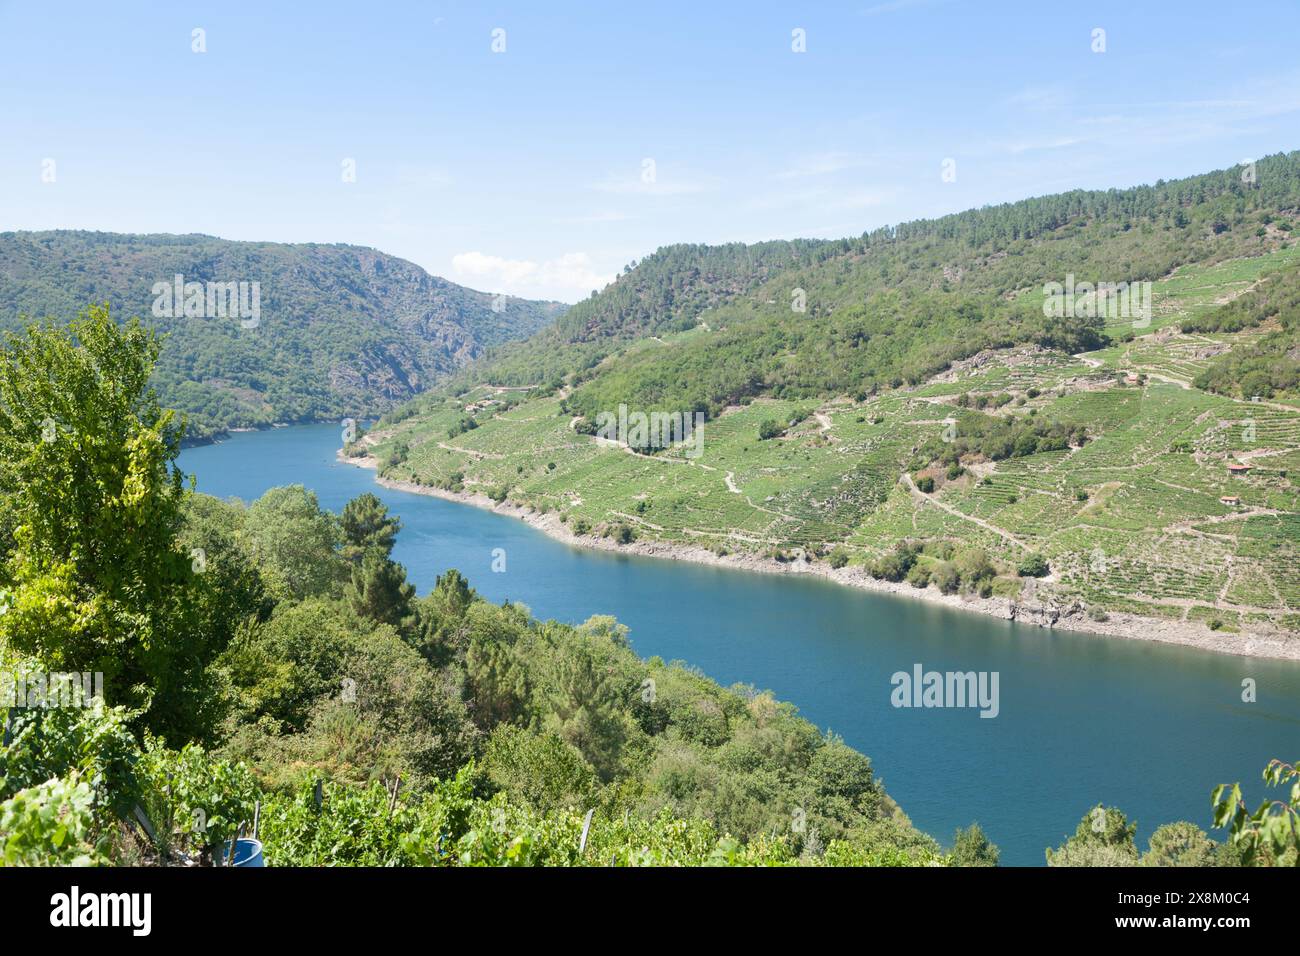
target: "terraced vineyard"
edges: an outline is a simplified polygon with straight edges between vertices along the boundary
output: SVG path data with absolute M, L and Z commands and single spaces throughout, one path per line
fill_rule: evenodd
M 1099 624 L 1117 611 L 1243 636 L 1300 632 L 1300 486 L 1300 242 L 1296 241 L 1296 156 L 1269 158 L 1268 193 L 1222 173 L 1128 192 L 1073 194 L 877 231 L 852 240 L 661 249 L 538 339 L 516 345 L 386 419 L 366 440 L 387 478 L 512 502 L 605 547 L 657 543 L 709 551 L 745 564 L 801 562 L 851 581 L 871 577 L 979 600 L 1010 599 L 1003 612 Z M 597 421 L 621 403 L 644 412 L 699 410 L 708 416 L 698 456 L 692 441 L 651 451 L 597 434 Z M 1112 309 L 1101 279 L 1109 275 L 1151 284 L 1148 310 Z M 1068 278 L 1068 312 L 1053 292 Z
M 1285 401 L 1238 401 L 1195 390 L 1189 383 L 1210 356 L 1259 334 L 1181 334 L 1178 320 L 1248 289 L 1268 270 L 1297 261 L 1295 246 L 1269 256 L 1181 270 L 1156 288 L 1160 316 L 1128 341 L 1079 357 L 1032 347 L 983 353 L 916 387 L 892 390 L 861 400 L 756 401 L 730 408 L 705 426 L 701 456 L 692 459 L 681 446 L 647 455 L 579 431 L 560 394 L 532 398 L 524 391 L 480 386 L 369 437 L 390 478 L 490 495 L 545 513 L 556 512 L 579 534 L 602 535 L 626 526 L 636 539 L 670 542 L 782 560 L 822 560 L 832 547 L 849 555 L 849 567 L 867 565 L 903 539 L 950 540 L 984 549 L 996 563 L 995 594 L 1085 606 L 1097 617 L 1112 610 L 1203 623 L 1223 632 L 1300 629 L 1300 493 L 1292 478 L 1300 464 L 1300 414 Z M 960 396 L 1003 400 L 999 415 L 1084 425 L 1091 438 L 1081 446 L 971 465 L 959 476 L 936 475 L 931 495 L 901 481 L 918 447 L 957 428 Z M 1051 575 L 1030 585 L 1016 574 L 1017 563 L 1035 551 L 1048 558 Z M 780 437 L 759 439 L 765 420 L 785 426 Z M 636 351 L 664 347 L 664 337 L 637 342 Z M 1249 474 L 1229 474 L 1229 463 L 1249 463 Z M 481 424 L 457 432 L 467 413 Z M 700 327 L 678 336 L 709 335 Z

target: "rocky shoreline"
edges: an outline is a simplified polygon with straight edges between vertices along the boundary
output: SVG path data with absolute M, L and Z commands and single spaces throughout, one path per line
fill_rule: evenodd
M 517 518 L 557 540 L 575 546 L 712 565 L 762 573 L 816 575 L 850 587 L 891 594 L 1041 627 L 1083 632 L 1113 638 L 1175 644 L 1230 655 L 1300 661 L 1300 635 L 1226 633 L 1198 623 L 1154 618 L 1120 612 L 1109 612 L 1107 621 L 1093 621 L 1079 604 L 1061 605 L 1014 601 L 1002 597 L 981 598 L 970 595 L 945 595 L 932 585 L 921 590 L 903 582 L 891 582 L 872 578 L 861 566 L 833 569 L 826 562 L 797 560 L 779 562 L 754 555 L 739 554 L 719 556 L 708 549 L 661 541 L 637 541 L 622 545 L 598 536 L 574 534 L 555 511 L 545 514 L 507 501 L 499 504 L 484 494 L 457 492 L 376 476 L 375 481 L 384 487 L 454 501 Z M 340 462 L 377 471 L 377 463 L 372 456 L 350 458 L 338 451 Z

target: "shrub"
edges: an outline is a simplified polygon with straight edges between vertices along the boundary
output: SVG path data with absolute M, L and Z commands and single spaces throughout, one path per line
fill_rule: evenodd
M 941 563 L 932 571 L 930 580 L 945 594 L 951 594 L 956 593 L 960 586 L 961 578 L 955 566 L 951 563 L 946 561 Z
M 996 570 L 985 552 L 978 548 L 965 548 L 955 555 L 954 566 L 962 583 L 972 588 L 978 589 L 982 583 L 989 581 L 995 576 Z
M 0 866 L 88 866 L 106 863 L 106 840 L 92 843 L 94 824 L 94 796 L 90 786 L 74 774 L 68 779 L 53 779 L 34 787 L 22 790 L 0 805 Z
M 477 421 L 473 418 L 467 415 L 462 415 L 448 430 L 448 438 L 454 438 L 468 431 L 478 427 Z
M 159 829 L 168 834 L 178 830 L 183 842 L 199 850 L 211 850 L 234 838 L 241 824 L 251 825 L 259 789 L 252 774 L 244 764 L 213 758 L 197 745 L 187 744 L 178 754 L 164 749 L 155 742 L 150 742 L 140 763 L 141 771 L 156 802 L 152 809 Z
M 1024 558 L 1018 566 L 1017 573 L 1023 577 L 1043 577 L 1049 574 L 1050 570 L 1049 565 L 1045 557 L 1037 553 L 1032 553 Z
M 492 733 L 483 756 L 483 771 L 495 787 L 506 793 L 511 801 L 542 812 L 587 804 L 598 786 L 595 773 L 577 749 L 554 733 L 537 734 L 511 724 L 501 724 Z
M 292 796 L 274 795 L 262 808 L 261 833 L 269 866 L 425 866 L 450 863 L 453 843 L 467 828 L 471 804 L 469 793 L 475 772 L 472 764 L 418 802 L 394 801 L 382 783 L 376 781 L 364 787 L 324 784 L 321 805 L 317 807 L 312 782 L 303 783 Z
M 915 564 L 917 553 L 916 548 L 908 542 L 900 542 L 893 551 L 885 555 L 873 562 L 870 568 L 870 573 L 875 577 L 894 582 L 903 581 Z
M 107 708 L 101 699 L 94 699 L 89 707 L 18 708 L 9 720 L 10 745 L 0 750 L 0 799 L 11 798 L 20 790 L 39 786 L 54 778 L 76 778 L 89 788 L 92 809 L 98 822 L 104 824 L 129 811 L 140 793 L 135 770 L 137 751 L 135 740 L 127 725 L 129 713 L 122 708 Z
M 1098 805 L 1082 817 L 1074 835 L 1054 851 L 1050 849 L 1046 851 L 1047 864 L 1051 867 L 1095 867 L 1134 866 L 1139 859 L 1134 843 L 1136 824 L 1129 822 L 1123 811 Z
M 998 865 L 1000 854 L 998 847 L 989 841 L 978 824 L 972 824 L 969 828 L 955 832 L 952 854 L 953 864 L 962 867 L 990 867 Z
M 1163 825 L 1156 829 L 1149 839 L 1149 851 L 1140 859 L 1140 865 L 1148 867 L 1196 867 L 1215 866 L 1219 861 L 1218 844 L 1209 838 L 1204 831 L 1191 822 L 1182 821 Z

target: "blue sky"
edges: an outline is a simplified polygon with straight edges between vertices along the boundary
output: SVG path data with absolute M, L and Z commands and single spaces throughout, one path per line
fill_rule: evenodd
M 131 3 L 0 2 L 0 230 L 67 228 L 211 234 L 231 239 L 342 242 L 378 247 L 473 288 L 574 301 L 604 283 L 627 263 L 669 243 L 856 235 L 875 226 L 1078 187 L 1122 186 L 1197 173 L 1300 146 L 1300 2 L 1259 0 L 1250 3 L 867 1 L 859 3 L 333 3 Z M 206 53 L 192 52 L 194 28 L 205 30 Z M 805 30 L 806 53 L 791 50 L 794 29 Z M 1092 52 L 1095 28 L 1105 29 L 1105 53 Z M 956 180 L 943 181 L 943 160 L 955 160 Z M 504 29 L 505 52 L 492 52 L 495 29 Z M 346 159 L 355 160 L 355 182 L 343 182 Z

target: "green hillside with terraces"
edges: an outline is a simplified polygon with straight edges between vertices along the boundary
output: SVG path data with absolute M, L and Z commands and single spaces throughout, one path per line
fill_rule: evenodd
M 1195 261 L 1181 262 L 1155 280 L 1149 319 L 1103 318 L 1053 326 L 1041 314 L 1043 292 L 1018 266 L 998 265 L 1015 289 L 987 279 L 948 289 L 885 288 L 867 280 L 855 293 L 821 294 L 828 269 L 850 283 L 873 270 L 869 251 L 769 276 L 752 291 L 706 309 L 685 330 L 659 327 L 561 379 L 505 388 L 489 362 L 472 370 L 480 383 L 427 395 L 381 422 L 351 453 L 373 452 L 386 478 L 487 496 L 560 518 L 573 534 L 615 542 L 662 541 L 773 562 L 825 562 L 839 572 L 897 579 L 888 562 L 902 551 L 908 582 L 1102 619 L 1117 611 L 1200 624 L 1224 633 L 1300 632 L 1300 402 L 1293 289 L 1300 281 L 1294 180 L 1270 206 L 1235 200 L 1238 217 L 1205 211 L 1224 197 L 1190 195 L 1152 213 L 1157 221 L 1201 222 Z M 594 409 L 674 407 L 664 396 L 708 415 L 700 457 L 679 446 L 645 453 L 591 435 Z M 825 374 L 816 388 L 775 378 L 736 390 L 729 378 L 790 321 L 822 336 L 818 341 L 785 340 L 782 362 L 791 369 L 821 356 Z M 1104 211 L 1067 220 L 1024 254 L 1045 282 L 1069 269 L 1069 251 L 1106 233 Z M 929 311 L 906 332 L 886 332 L 849 301 L 855 296 L 869 305 L 894 296 L 891 316 L 923 301 Z M 1264 342 L 1264 393 L 1246 396 L 1225 380 L 1240 357 L 1258 354 Z M 797 282 L 822 304 L 819 315 L 774 316 L 773 305 Z M 1213 331 L 1220 310 L 1253 308 L 1256 322 L 1236 331 Z M 968 260 L 1003 248 L 996 239 L 969 239 Z M 715 369 L 676 381 L 668 376 L 706 358 Z M 1125 256 L 1135 256 L 1129 233 L 1122 225 L 1114 232 Z M 865 338 L 864 355 L 845 357 L 855 330 Z M 517 344 L 501 366 L 520 379 Z M 845 387 L 855 367 L 869 370 L 860 387 Z M 933 362 L 923 355 L 930 334 L 937 345 Z

